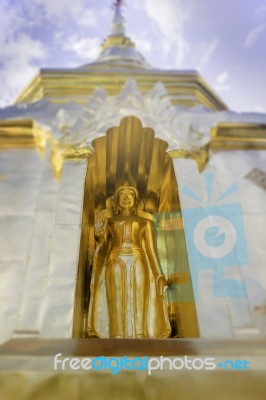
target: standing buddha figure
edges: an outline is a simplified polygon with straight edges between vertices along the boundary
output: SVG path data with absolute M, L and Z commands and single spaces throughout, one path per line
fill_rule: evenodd
M 104 211 L 96 214 L 95 235 L 98 244 L 94 256 L 91 286 L 91 295 L 89 308 L 88 329 L 89 336 L 117 338 L 164 338 L 169 337 L 171 330 L 164 295 L 166 284 L 166 279 L 162 271 L 157 254 L 153 223 L 152 221 L 137 215 L 139 196 L 137 189 L 131 186 L 120 185 L 117 189 L 114 196 L 114 217 L 107 218 Z

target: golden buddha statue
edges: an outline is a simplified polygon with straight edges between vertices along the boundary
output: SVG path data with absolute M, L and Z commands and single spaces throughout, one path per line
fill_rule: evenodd
M 108 218 L 106 210 L 98 212 L 95 219 L 95 234 L 97 245 L 94 255 L 88 321 L 88 335 L 106 338 L 166 338 L 170 336 L 171 330 L 166 304 L 164 298 L 164 292 L 167 284 L 157 256 L 153 224 L 151 220 L 139 216 L 137 211 L 139 199 L 139 195 L 137 189 L 131 186 L 120 185 L 116 190 L 113 201 L 114 205 L 113 217 Z

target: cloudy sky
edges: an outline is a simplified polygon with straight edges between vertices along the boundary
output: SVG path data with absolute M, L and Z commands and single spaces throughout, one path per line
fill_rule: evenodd
M 249 111 L 266 112 L 266 0 L 125 0 L 123 10 L 126 22 L 127 33 L 136 43 L 138 48 L 149 62 L 156 67 L 174 69 L 197 69 L 204 78 L 216 91 L 231 109 L 238 111 Z M 112 18 L 112 0 L 0 0 L 0 82 L 1 86 L 0 107 L 11 103 L 21 90 L 33 77 L 40 67 L 59 67 L 70 68 L 82 65 L 93 60 L 98 54 L 100 44 L 109 32 Z

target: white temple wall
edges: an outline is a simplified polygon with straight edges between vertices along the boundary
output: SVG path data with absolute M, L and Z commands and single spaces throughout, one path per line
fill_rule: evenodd
M 34 219 L 33 232 L 31 240 L 30 253 L 27 265 L 27 270 L 25 278 L 23 295 L 15 335 L 18 336 L 39 335 L 42 327 L 43 307 L 45 300 L 48 275 L 52 244 L 52 239 L 54 232 L 55 217 L 60 187 L 60 181 L 56 180 L 53 173 L 50 161 L 50 153 L 48 148 L 43 168 L 36 208 Z
M 55 216 L 55 222 L 53 235 L 51 239 L 51 248 L 50 261 L 48 269 L 46 292 L 43 304 L 42 327 L 41 328 L 40 337 L 53 338 L 57 337 L 64 338 L 72 338 L 72 333 L 76 283 L 79 254 L 82 216 L 85 180 L 87 165 L 87 160 L 82 160 L 78 161 L 65 161 L 62 176 L 60 182 L 60 187 Z
M 241 299 L 232 298 L 228 299 L 228 306 L 230 311 L 236 337 L 242 335 L 249 336 L 258 335 L 266 336 L 266 252 L 265 237 L 266 215 L 266 191 L 251 181 L 244 177 L 256 167 L 265 173 L 266 167 L 266 151 L 260 150 L 236 150 L 234 151 L 222 151 L 210 153 L 210 161 L 206 170 L 215 172 L 218 177 L 220 187 L 226 188 L 231 183 L 235 181 L 238 185 L 239 189 L 237 193 L 238 199 L 242 207 L 247 245 L 248 255 L 248 265 L 239 268 L 241 278 L 247 289 L 247 309 L 250 313 L 250 323 L 243 324 L 242 320 L 244 313 L 241 308 L 244 304 Z
M 181 205 L 183 209 L 206 207 L 206 194 L 204 182 L 204 172 L 214 172 L 213 199 L 216 199 L 236 181 L 239 190 L 224 200 L 222 204 L 240 203 L 242 207 L 248 254 L 248 263 L 242 266 L 224 267 L 224 279 L 234 279 L 243 283 L 246 288 L 247 295 L 243 297 L 226 296 L 222 297 L 216 297 L 213 292 L 213 271 L 210 269 L 200 270 L 198 279 L 199 297 L 196 303 L 199 321 L 201 337 L 211 338 L 232 337 L 258 337 L 266 335 L 265 327 L 266 317 L 266 248 L 264 240 L 265 236 L 266 216 L 265 210 L 266 198 L 266 192 L 244 177 L 254 168 L 265 169 L 266 161 L 266 153 L 262 151 L 225 151 L 213 152 L 210 156 L 210 160 L 203 173 L 199 174 L 195 163 L 191 160 L 174 159 L 174 163 L 179 187 Z M 189 187 L 204 201 L 202 205 L 181 192 L 184 185 Z
M 22 302 L 28 268 L 30 260 L 35 217 L 42 176 L 42 172 L 45 159 L 34 149 L 12 149 L 0 151 L 0 230 L 1 234 L 0 247 L 0 342 L 7 341 L 15 330 L 18 322 L 20 306 Z
M 48 148 L 45 155 L 40 155 L 35 149 L 29 150 L 16 150 L 0 151 L 0 229 L 1 233 L 0 252 L 0 342 L 4 342 L 12 337 L 59 337 L 71 338 L 78 262 L 85 178 L 87 164 L 87 160 L 65 161 L 60 181 L 54 178 L 50 160 L 50 152 Z

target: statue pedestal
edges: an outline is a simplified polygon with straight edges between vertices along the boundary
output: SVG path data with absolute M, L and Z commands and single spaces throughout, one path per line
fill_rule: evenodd
M 4 370 L 1 360 L 5 357 L 53 357 L 59 353 L 67 357 L 96 357 L 103 356 L 107 357 L 118 356 L 116 357 L 127 356 L 131 357 L 138 356 L 166 356 L 170 357 L 177 356 L 194 356 L 201 357 L 208 356 L 212 357 L 219 356 L 233 357 L 256 356 L 262 357 L 266 359 L 266 339 L 202 339 L 198 338 L 194 339 L 104 339 L 90 338 L 88 339 L 13 339 L 0 346 L 0 369 Z
M 246 340 L 164 339 L 56 339 L 52 340 L 30 339 L 14 339 L 0 346 L 0 394 L 4 398 L 42 399 L 47 398 L 62 398 L 77 400 L 81 398 L 100 399 L 110 399 L 110 394 L 119 392 L 120 396 L 114 398 L 150 399 L 175 398 L 177 393 L 182 398 L 204 400 L 208 397 L 213 398 L 214 394 L 219 393 L 219 399 L 228 398 L 241 399 L 245 398 L 260 399 L 265 399 L 266 357 L 266 339 Z M 167 357 L 164 362 L 163 369 L 153 369 L 149 375 L 148 370 L 120 371 L 114 375 L 111 370 L 84 370 L 74 371 L 68 368 L 54 370 L 54 356 L 59 353 L 63 354 L 59 358 L 71 358 L 80 364 L 83 358 L 106 357 L 125 357 L 129 358 L 150 356 L 154 365 L 160 362 L 160 356 Z M 200 370 L 183 368 L 179 370 L 169 368 L 169 363 L 175 359 L 184 359 L 185 355 L 199 364 L 199 360 L 208 357 L 215 358 L 216 368 L 212 370 Z M 245 360 L 249 362 L 250 370 L 244 370 L 232 369 L 230 365 L 227 369 L 219 368 L 217 364 L 229 360 Z

